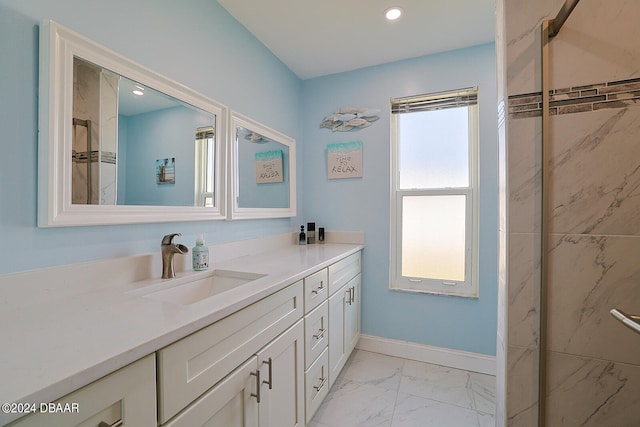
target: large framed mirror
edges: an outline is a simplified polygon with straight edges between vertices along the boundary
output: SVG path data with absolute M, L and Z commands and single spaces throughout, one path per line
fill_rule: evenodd
M 39 195 L 39 227 L 226 219 L 226 176 L 225 165 L 228 112 L 226 107 L 201 94 L 136 63 L 52 21 L 44 21 L 40 29 Z
M 236 112 L 232 112 L 230 129 L 231 135 L 231 190 L 229 203 L 231 219 L 291 217 L 296 215 L 296 147 L 295 140 L 281 133 L 267 127 Z

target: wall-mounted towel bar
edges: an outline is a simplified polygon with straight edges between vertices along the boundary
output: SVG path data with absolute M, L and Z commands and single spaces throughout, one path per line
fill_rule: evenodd
M 631 329 L 640 334 L 640 316 L 627 314 L 621 310 L 615 309 L 610 310 L 610 314 L 617 319 L 626 326 Z

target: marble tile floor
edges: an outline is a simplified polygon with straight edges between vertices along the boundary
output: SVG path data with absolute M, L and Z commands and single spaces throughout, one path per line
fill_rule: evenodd
M 359 350 L 355 350 L 327 396 L 308 426 L 313 427 L 487 427 L 495 427 L 495 376 L 476 373 Z

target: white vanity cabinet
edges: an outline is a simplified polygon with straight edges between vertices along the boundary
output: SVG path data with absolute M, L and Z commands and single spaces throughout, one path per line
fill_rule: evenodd
M 158 387 L 160 424 L 175 427 L 179 426 L 230 425 L 252 425 L 286 427 L 303 426 L 304 327 L 301 320 L 303 316 L 303 282 L 297 282 L 185 338 L 158 351 Z M 244 422 L 236 424 L 211 424 L 211 419 L 223 419 L 238 417 Z M 253 397 L 258 409 L 258 424 L 251 424 L 254 402 L 248 397 Z
M 360 333 L 360 289 L 361 253 L 358 251 L 315 273 L 304 279 L 305 287 L 305 403 L 307 423 L 312 418 L 357 343 Z
M 360 268 L 361 256 L 359 251 L 329 267 L 329 284 L 330 294 L 328 307 L 329 311 L 329 387 L 331 387 L 344 366 L 349 356 L 355 347 L 360 335 L 360 313 L 361 281 Z
M 295 325 L 290 328 L 231 373 L 164 426 L 169 427 L 222 426 L 265 427 L 304 427 L 303 412 L 303 323 L 300 319 Z
M 39 404 L 36 409 L 38 412 L 20 419 L 8 425 L 14 427 L 100 427 L 116 425 L 129 426 L 152 427 L 156 426 L 156 403 L 155 358 L 152 354 L 104 377 L 60 399 L 55 402 L 56 407 L 69 412 L 54 412 L 55 408 L 46 407 L 41 413 Z
M 359 338 L 360 324 L 360 251 L 353 248 L 315 245 L 306 249 L 318 262 L 314 265 L 303 259 L 298 268 L 304 269 L 306 277 L 294 283 L 302 275 L 300 270 L 279 283 L 277 291 L 262 290 L 261 299 L 250 303 L 231 295 L 227 299 L 239 305 L 234 309 L 219 303 L 219 312 L 211 311 L 216 320 L 193 333 L 167 345 L 140 359 L 75 391 L 64 389 L 66 395 L 54 402 L 71 407 L 67 413 L 34 413 L 15 420 L 10 418 L 12 427 L 62 426 L 103 427 L 117 426 L 150 427 L 246 426 L 251 427 L 305 427 L 328 394 L 331 383 L 339 373 Z M 167 307 L 166 314 L 153 318 L 175 334 L 172 323 L 174 314 L 189 315 L 190 308 Z M 134 326 L 132 334 L 138 336 L 116 354 L 125 354 L 154 337 L 144 333 L 144 325 Z M 114 328 L 105 338 L 115 344 L 121 331 Z M 192 322 L 203 322 L 206 314 L 200 306 Z M 151 301 L 137 296 L 143 308 L 156 308 Z M 122 297 L 126 307 L 135 307 L 137 301 L 131 297 Z M 301 250 L 297 247 L 281 250 L 285 257 Z M 82 382 L 83 371 L 77 374 Z

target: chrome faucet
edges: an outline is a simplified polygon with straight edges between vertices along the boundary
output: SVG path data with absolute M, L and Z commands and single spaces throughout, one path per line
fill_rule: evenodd
M 165 235 L 162 240 L 161 246 L 163 270 L 162 273 L 162 278 L 174 278 L 175 274 L 173 258 L 176 253 L 180 254 L 184 254 L 188 252 L 188 248 L 181 244 L 177 244 L 173 243 L 173 237 L 182 235 L 179 233 L 172 233 L 174 234 Z

